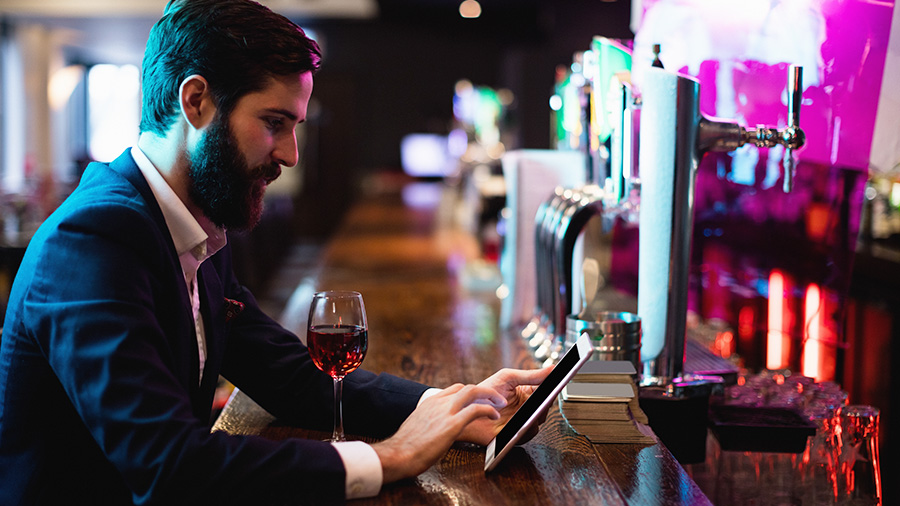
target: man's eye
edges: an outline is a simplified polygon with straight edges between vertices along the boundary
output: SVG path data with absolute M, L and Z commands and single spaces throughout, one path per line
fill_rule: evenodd
M 272 130 L 275 130 L 280 128 L 283 124 L 283 120 L 279 118 L 267 118 L 265 121 L 268 128 Z

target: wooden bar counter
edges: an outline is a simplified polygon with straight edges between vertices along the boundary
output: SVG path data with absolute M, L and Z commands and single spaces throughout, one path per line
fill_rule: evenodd
M 465 268 L 478 253 L 473 237 L 450 226 L 446 206 L 435 204 L 406 204 L 400 196 L 423 189 L 428 196 L 441 191 L 440 183 L 418 183 L 402 186 L 381 180 L 350 212 L 324 251 L 314 289 L 356 289 L 364 295 L 369 325 L 369 350 L 362 367 L 375 372 L 386 372 L 441 388 L 457 382 L 477 383 L 502 367 L 534 368 L 538 365 L 514 330 L 498 329 L 499 301 L 493 291 L 475 291 L 464 288 Z M 353 504 L 554 505 L 670 505 L 712 504 L 663 445 L 595 444 L 573 431 L 554 405 L 538 435 L 530 442 L 513 450 L 494 473 L 484 474 L 485 447 L 458 443 L 435 465 L 415 479 L 385 485 L 378 497 L 349 502 Z M 235 392 L 213 429 L 278 439 L 292 437 L 324 438 L 329 435 L 281 424 L 242 393 Z M 306 311 L 309 305 L 299 304 L 296 311 Z

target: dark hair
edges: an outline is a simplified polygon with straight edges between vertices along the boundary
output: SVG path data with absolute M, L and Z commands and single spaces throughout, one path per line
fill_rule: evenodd
M 151 30 L 143 59 L 141 132 L 148 131 L 164 135 L 178 113 L 178 94 L 180 85 L 185 78 L 195 74 L 202 75 L 208 82 L 219 113 L 227 117 L 240 97 L 263 88 L 268 78 L 318 70 L 322 56 L 316 42 L 308 38 L 301 28 L 286 18 L 251 0 L 170 0 L 162 17 Z

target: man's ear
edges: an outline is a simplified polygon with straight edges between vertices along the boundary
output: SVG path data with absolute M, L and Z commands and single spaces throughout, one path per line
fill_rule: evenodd
M 182 115 L 184 119 L 196 129 L 201 129 L 211 122 L 215 114 L 216 109 L 213 100 L 208 83 L 205 78 L 199 75 L 191 75 L 182 82 L 179 91 L 179 101 Z

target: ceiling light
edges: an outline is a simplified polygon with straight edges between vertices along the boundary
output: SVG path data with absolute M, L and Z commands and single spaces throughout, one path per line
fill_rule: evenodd
M 464 0 L 459 7 L 459 12 L 461 17 L 470 19 L 480 17 L 482 11 L 481 6 L 477 0 Z

